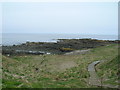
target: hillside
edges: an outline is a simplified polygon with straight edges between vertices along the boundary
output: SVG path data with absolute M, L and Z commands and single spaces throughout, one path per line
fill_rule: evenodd
M 119 83 L 120 77 L 119 79 L 120 70 L 119 72 L 120 68 L 120 65 L 119 67 L 120 62 L 118 58 L 120 57 L 120 56 L 116 56 L 115 58 L 111 58 L 110 60 L 103 62 L 105 63 L 99 64 L 97 67 L 97 71 L 100 78 L 101 76 L 102 83 L 104 84 L 108 84 L 117 85 Z
M 2 57 L 3 69 L 3 88 L 94 88 L 98 86 L 92 86 L 88 84 L 89 73 L 87 69 L 88 65 L 94 61 L 101 60 L 106 60 L 106 62 L 97 67 L 98 75 L 100 76 L 103 74 L 98 74 L 102 72 L 107 76 L 108 74 L 112 75 L 110 73 L 105 73 L 110 70 L 115 73 L 114 74 L 112 77 L 108 77 L 110 78 L 108 79 L 113 81 L 111 82 L 117 84 L 119 83 L 116 83 L 117 69 L 117 62 L 115 61 L 119 60 L 116 58 L 118 54 L 117 50 L 118 50 L 117 44 L 110 44 L 106 46 L 100 46 L 96 48 L 91 49 L 88 53 L 83 54 L 71 55 L 28 55 L 10 56 L 11 57 L 4 56 Z M 107 64 L 111 65 L 115 68 L 113 68 L 109 66 L 103 67 L 105 63 L 105 65 Z

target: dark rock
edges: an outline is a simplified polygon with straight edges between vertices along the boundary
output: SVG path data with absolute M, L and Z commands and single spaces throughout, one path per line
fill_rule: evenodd
M 36 71 L 40 70 L 38 69 L 40 68 L 35 68 Z
M 74 50 L 79 50 L 84 49 L 95 48 L 99 46 L 104 46 L 108 44 L 114 43 L 118 43 L 120 41 L 115 40 L 117 41 L 104 40 L 90 39 L 59 39 L 58 38 L 57 43 L 45 42 L 27 42 L 19 45 L 7 46 L 2 46 L 2 54 L 18 55 L 30 54 L 37 55 L 43 55 L 48 53 L 49 54 L 63 54 L 67 52 L 70 52 Z

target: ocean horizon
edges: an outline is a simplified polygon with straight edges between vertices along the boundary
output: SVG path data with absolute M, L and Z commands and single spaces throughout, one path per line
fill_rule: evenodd
M 88 38 L 102 40 L 118 40 L 118 36 L 116 35 L 91 35 L 87 34 L 89 35 L 83 34 L 36 34 L 28 33 L 30 34 L 26 33 L 28 34 L 24 33 L 3 33 L 2 36 L 2 41 L 1 45 L 9 45 L 7 46 L 12 45 L 16 45 L 21 44 L 27 42 L 56 42 L 58 38 L 59 39 L 81 39 Z

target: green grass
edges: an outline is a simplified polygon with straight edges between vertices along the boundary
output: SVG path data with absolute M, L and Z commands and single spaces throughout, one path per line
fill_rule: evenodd
M 15 87 L 19 85 L 23 83 L 21 82 L 19 82 L 15 80 L 16 81 L 11 80 L 7 80 L 3 79 L 2 84 L 3 82 L 3 87 L 6 88 L 17 88 Z
M 104 63 L 97 66 L 98 74 L 102 79 L 103 77 L 103 80 L 102 80 L 104 84 L 107 84 L 118 85 L 118 82 L 117 82 L 119 78 L 118 77 L 118 69 L 119 69 L 118 65 L 120 62 L 118 59 L 118 56 L 116 56 L 116 57 L 105 62 Z
M 115 63 L 111 61 L 117 57 L 117 45 L 115 44 L 111 44 L 113 45 L 98 47 L 99 48 L 90 49 L 92 50 L 88 53 L 83 55 L 34 55 L 18 56 L 14 56 L 8 57 L 4 56 L 2 57 L 3 69 L 3 88 L 13 87 L 16 88 L 22 83 L 21 88 L 63 88 L 88 88 L 93 87 L 88 84 L 89 73 L 87 70 L 87 66 L 92 62 L 98 60 L 105 60 L 109 63 L 107 64 L 115 64 Z M 109 71 L 110 68 L 114 73 L 114 75 L 111 75 L 110 80 L 116 81 L 111 78 L 115 78 L 116 74 L 116 65 L 114 68 L 108 67 L 99 68 L 100 66 L 98 68 L 98 75 L 101 76 L 105 73 L 107 76 L 107 72 L 102 72 L 100 71 L 105 69 Z M 41 63 L 44 59 L 44 61 L 41 65 Z M 17 74 L 17 78 L 12 76 L 16 76 Z M 6 72 L 10 74 L 8 74 L 4 73 Z M 20 78 L 23 77 L 23 79 Z M 38 70 L 35 69 L 37 68 Z

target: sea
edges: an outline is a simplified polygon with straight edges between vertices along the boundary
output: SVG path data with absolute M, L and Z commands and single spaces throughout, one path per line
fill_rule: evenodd
M 118 40 L 118 36 L 116 35 L 94 35 L 80 34 L 37 34 L 33 33 L 35 34 L 21 33 L 22 34 L 18 33 L 3 33 L 1 37 L 0 37 L 2 41 L 1 40 L 0 45 L 7 45 L 5 46 L 16 45 L 21 44 L 27 42 L 57 42 L 57 39 L 79 39 L 88 38 L 102 40 Z

